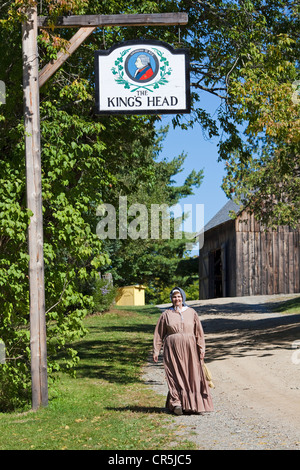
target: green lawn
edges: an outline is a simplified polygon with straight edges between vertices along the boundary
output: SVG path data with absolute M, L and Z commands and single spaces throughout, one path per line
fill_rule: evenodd
M 49 387 L 49 406 L 36 412 L 29 411 L 22 413 L 0 414 L 0 450 L 25 450 L 30 449 L 47 450 L 131 450 L 166 450 L 170 449 L 191 450 L 196 448 L 193 443 L 182 441 L 168 425 L 177 418 L 163 412 L 165 397 L 156 395 L 141 381 L 141 368 L 145 363 L 152 345 L 153 331 L 160 312 L 154 307 L 141 307 L 143 308 L 115 309 L 103 315 L 87 317 L 85 321 L 90 333 L 75 345 L 81 358 L 78 366 L 76 379 L 62 374 L 59 382 Z
M 281 302 L 275 306 L 274 306 L 273 310 L 277 312 L 285 313 L 287 314 L 300 313 L 300 296 L 286 301 Z

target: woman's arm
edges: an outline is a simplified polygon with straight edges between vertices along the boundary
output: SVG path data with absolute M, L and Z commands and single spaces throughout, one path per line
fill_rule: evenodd
M 203 360 L 205 355 L 205 342 L 204 333 L 201 322 L 197 313 L 198 312 L 195 312 L 194 317 L 194 333 L 196 338 L 196 342 L 199 353 L 199 356 L 201 360 Z
M 163 342 L 164 338 L 166 335 L 166 327 L 165 316 L 164 311 L 159 318 L 155 328 L 153 342 L 153 358 L 154 362 L 157 362 L 158 360 L 159 353 L 161 349 Z

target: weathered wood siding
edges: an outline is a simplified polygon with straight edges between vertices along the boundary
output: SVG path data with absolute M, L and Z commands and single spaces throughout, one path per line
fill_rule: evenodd
M 287 226 L 281 226 L 274 230 L 267 230 L 256 221 L 252 215 L 244 213 L 235 220 L 236 242 L 236 296 L 257 295 L 264 295 L 284 293 L 300 293 L 299 265 L 300 257 L 300 232 L 299 228 L 294 230 Z
M 274 230 L 266 229 L 249 214 L 243 212 L 235 221 L 229 220 L 205 232 L 204 237 L 204 244 L 199 254 L 199 299 L 206 299 L 216 296 L 215 288 L 216 282 L 214 270 L 214 255 L 217 249 L 221 255 L 222 275 L 222 295 L 227 297 L 234 296 L 263 295 L 296 293 L 300 293 L 300 274 L 299 270 L 300 254 L 300 226 L 295 229 L 283 225 Z

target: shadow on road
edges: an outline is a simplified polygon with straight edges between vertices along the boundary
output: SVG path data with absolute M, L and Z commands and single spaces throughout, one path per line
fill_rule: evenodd
M 237 357 L 247 354 L 251 354 L 252 349 L 258 351 L 263 355 L 271 354 L 271 350 L 282 349 L 291 349 L 293 341 L 300 339 L 300 314 L 295 314 L 285 315 L 280 313 L 276 314 L 272 313 L 281 303 L 281 302 L 258 302 L 246 303 L 221 301 L 218 304 L 216 300 L 211 303 L 207 302 L 203 305 L 191 305 L 199 314 L 206 337 L 207 355 L 207 360 L 220 360 L 226 356 L 231 355 Z

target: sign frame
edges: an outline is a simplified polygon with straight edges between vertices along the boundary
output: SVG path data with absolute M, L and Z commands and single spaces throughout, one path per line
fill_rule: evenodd
M 110 49 L 104 50 L 97 50 L 94 55 L 95 73 L 95 113 L 101 115 L 122 115 L 175 114 L 189 114 L 191 111 L 190 75 L 190 57 L 189 50 L 185 48 L 174 49 L 170 44 L 157 40 L 148 40 L 141 39 L 137 40 L 130 40 L 114 44 Z M 173 56 L 183 56 L 184 69 L 183 74 L 185 82 L 183 86 L 184 90 L 182 94 L 185 98 L 185 106 L 178 108 L 174 108 L 164 109 L 161 105 L 152 109 L 148 108 L 139 109 L 137 108 L 120 110 L 122 109 L 100 109 L 101 96 L 100 75 L 101 76 L 99 58 L 109 56 L 117 50 L 126 47 L 135 47 L 139 46 L 141 50 L 146 49 L 152 46 L 164 48 Z M 126 87 L 134 86 L 135 79 L 132 74 L 131 78 Z M 147 84 L 151 83 L 151 79 L 146 78 L 144 82 L 145 87 L 139 87 L 144 89 Z M 115 76 L 118 73 L 116 68 L 114 72 Z M 152 59 L 157 63 L 157 59 Z M 125 60 L 129 60 L 127 56 Z M 119 81 L 122 81 L 121 76 Z M 150 55 L 152 53 L 148 51 Z M 128 74 L 128 68 L 126 64 Z

